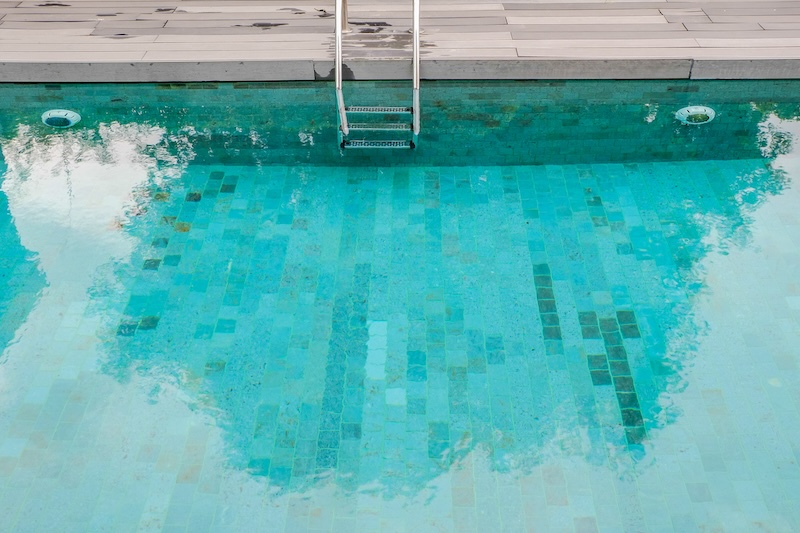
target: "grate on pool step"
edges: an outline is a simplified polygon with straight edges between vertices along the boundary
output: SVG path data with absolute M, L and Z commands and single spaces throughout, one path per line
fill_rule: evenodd
M 412 113 L 412 107 L 396 106 L 348 106 L 344 109 L 349 113 L 372 113 L 381 114 L 404 113 Z
M 411 130 L 411 124 L 403 123 L 390 123 L 370 122 L 368 123 L 351 123 L 349 126 L 350 130 L 358 130 L 363 131 L 367 130 L 374 131 L 394 131 L 399 130 L 406 131 Z
M 399 149 L 413 149 L 415 146 L 412 140 L 346 140 L 342 142 L 342 148 L 376 148 Z

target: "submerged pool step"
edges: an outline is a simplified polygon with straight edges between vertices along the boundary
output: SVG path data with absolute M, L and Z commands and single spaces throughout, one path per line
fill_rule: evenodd
M 413 149 L 415 146 L 412 140 L 344 140 L 342 143 L 342 148 L 376 148 L 399 149 Z
M 348 126 L 344 129 L 340 128 L 340 145 L 342 149 L 415 149 L 415 136 L 411 139 L 397 139 L 385 138 L 395 136 L 391 132 L 404 133 L 413 131 L 413 124 L 409 122 L 399 122 L 406 117 L 399 118 L 391 115 L 406 115 L 413 114 L 413 108 L 406 106 L 344 106 L 344 122 Z M 371 139 L 365 139 L 363 133 L 360 139 L 348 139 L 344 132 L 368 131 L 375 132 Z M 381 115 L 383 116 L 370 118 L 362 117 L 359 121 L 349 122 L 349 115 L 358 115 L 361 114 Z
M 382 114 L 411 113 L 412 109 L 411 107 L 399 106 L 346 106 L 344 110 L 348 113 L 359 113 Z
M 391 123 L 370 122 L 366 123 L 350 123 L 348 128 L 352 131 L 395 131 L 399 130 L 403 131 L 407 131 L 411 130 L 411 124 L 403 123 Z

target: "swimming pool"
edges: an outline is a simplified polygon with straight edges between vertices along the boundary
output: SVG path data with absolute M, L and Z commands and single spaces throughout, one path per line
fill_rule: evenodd
M 418 149 L 406 152 L 338 151 L 332 90 L 321 84 L 93 85 L 5 86 L 0 89 L 6 114 L 0 122 L 4 158 L 0 338 L 6 344 L 0 365 L 0 507 L 16 531 L 175 531 L 527 531 L 686 531 L 704 529 L 789 531 L 800 527 L 798 351 L 800 308 L 797 190 L 798 82 L 658 82 L 429 83 L 423 92 L 423 129 Z M 77 127 L 56 132 L 40 123 L 41 113 L 52 108 L 77 109 L 84 118 Z M 673 116 L 683 106 L 703 104 L 716 109 L 714 122 L 684 127 Z M 363 83 L 352 89 L 366 106 L 402 85 Z

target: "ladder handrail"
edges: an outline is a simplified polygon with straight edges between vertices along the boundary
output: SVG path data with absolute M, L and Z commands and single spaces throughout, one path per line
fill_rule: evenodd
M 349 129 L 342 88 L 342 40 L 343 26 L 347 23 L 343 5 L 346 0 L 336 0 L 335 5 L 335 83 L 337 98 L 337 104 L 340 121 L 341 130 L 343 135 L 348 135 Z
M 341 134 L 345 136 L 349 135 L 349 127 L 342 86 L 343 46 L 343 32 L 347 30 L 347 0 L 335 0 L 335 85 Z M 412 127 L 414 145 L 420 132 L 420 100 L 419 96 L 420 84 L 420 0 L 412 0 L 412 29 L 413 41 L 412 74 L 413 89 L 412 102 Z
M 413 22 L 412 26 L 413 38 L 413 100 L 412 104 L 413 114 L 413 132 L 415 139 L 420 130 L 420 105 L 419 100 L 420 78 L 420 0 L 413 0 Z

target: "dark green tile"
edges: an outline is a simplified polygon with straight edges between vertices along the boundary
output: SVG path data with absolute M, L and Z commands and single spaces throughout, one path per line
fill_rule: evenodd
M 590 372 L 593 384 L 593 385 L 597 386 L 606 385 L 611 385 L 612 381 L 610 373 L 606 370 L 591 370 Z
M 616 320 L 613 318 L 600 318 L 599 322 L 601 331 L 606 332 L 613 332 L 618 330 L 618 326 Z
M 161 317 L 155 316 L 145 316 L 140 320 L 138 328 L 140 330 L 151 330 L 156 328 Z
M 597 339 L 601 338 L 601 334 L 599 328 L 596 326 L 581 326 L 582 337 L 585 339 Z
M 617 376 L 627 376 L 631 375 L 630 369 L 627 361 L 614 360 L 609 362 L 609 364 L 612 375 Z
M 616 391 L 621 392 L 635 392 L 633 380 L 631 377 L 619 376 L 614 377 L 614 383 Z
M 639 409 L 626 408 L 622 410 L 622 418 L 624 426 L 629 427 L 643 426 L 643 419 L 641 413 Z
M 158 270 L 159 266 L 160 266 L 161 260 L 159 259 L 148 259 L 144 261 L 143 268 L 145 270 Z
M 626 311 L 617 311 L 617 319 L 620 325 L 627 324 L 635 324 L 636 322 L 635 316 L 633 311 Z
M 134 335 L 138 325 L 138 323 L 126 322 L 122 322 L 118 327 L 116 335 L 119 336 L 132 336 Z
M 606 346 L 607 355 L 609 360 L 627 360 L 627 353 L 624 347 L 620 345 L 620 346 Z
M 554 299 L 554 296 L 552 288 L 546 287 L 537 287 L 537 299 Z
M 588 355 L 587 359 L 588 361 L 589 368 L 593 370 L 607 370 L 608 368 L 606 357 L 605 355 Z
M 533 273 L 538 276 L 541 275 L 549 277 L 550 275 L 550 269 L 548 264 L 544 263 L 545 264 L 537 264 L 533 265 Z
M 555 300 L 538 300 L 538 304 L 540 313 L 554 313 L 557 311 L 556 304 Z
M 561 331 L 560 327 L 556 326 L 545 326 L 543 329 L 543 334 L 545 339 L 554 340 L 562 338 Z
M 598 322 L 597 320 L 597 316 L 595 312 L 579 312 L 579 323 L 582 325 L 592 326 L 596 326 Z
M 620 332 L 603 332 L 602 336 L 606 345 L 611 346 L 616 346 L 622 344 L 622 338 L 619 333 Z
M 620 327 L 620 332 L 624 338 L 640 338 L 641 336 L 640 332 L 636 324 L 625 324 Z
M 544 313 L 539 315 L 542 322 L 543 326 L 558 326 L 560 323 L 558 315 L 555 313 Z
M 617 395 L 618 402 L 621 409 L 631 408 L 636 409 L 640 408 L 637 395 L 635 393 L 625 392 L 618 392 Z

